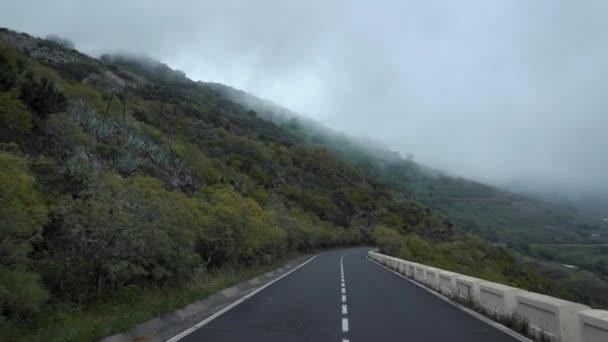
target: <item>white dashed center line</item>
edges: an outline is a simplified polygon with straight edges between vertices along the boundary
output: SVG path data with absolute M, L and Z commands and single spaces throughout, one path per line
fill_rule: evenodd
M 347 309 L 346 288 L 345 279 L 344 275 L 343 256 L 341 256 L 340 261 L 341 283 L 341 293 L 342 309 L 341 314 L 342 312 L 341 327 L 343 335 L 342 342 L 350 342 L 348 338 L 345 336 L 349 331 L 348 308 Z
M 348 332 L 349 330 L 349 325 L 348 318 L 342 318 L 342 331 L 344 332 Z

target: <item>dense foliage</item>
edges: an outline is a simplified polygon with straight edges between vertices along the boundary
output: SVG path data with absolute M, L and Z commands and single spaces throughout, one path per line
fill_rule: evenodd
M 353 166 L 322 146 L 311 147 L 298 136 L 262 118 L 260 114 L 226 97 L 212 85 L 193 82 L 160 63 L 128 57 L 92 59 L 72 49 L 27 37 L 27 48 L 5 44 L 18 34 L 0 30 L 0 202 L 0 226 L 3 231 L 0 246 L 0 315 L 13 318 L 25 317 L 48 305 L 63 303 L 87 303 L 123 287 L 177 286 L 196 274 L 230 265 L 253 265 L 269 263 L 296 251 L 308 252 L 319 248 L 377 243 L 391 253 L 434 264 L 481 275 L 547 291 L 554 291 L 508 252 L 481 239 L 464 235 L 445 217 L 371 179 L 365 170 Z M 46 51 L 53 55 L 39 57 Z
M 40 195 L 34 188 L 34 178 L 28 173 L 25 160 L 11 154 L 0 152 L 0 183 L 3 187 L 0 196 L 0 313 L 12 316 L 19 316 L 37 310 L 48 298 L 46 291 L 41 287 L 38 274 L 33 271 L 33 261 L 30 257 L 33 243 L 39 240 L 42 229 L 47 220 L 47 208 L 42 200 Z
M 440 171 L 428 168 L 415 162 L 412 155 L 403 158 L 396 152 L 392 152 L 373 142 L 357 140 L 339 133 L 277 105 L 241 91 L 221 84 L 210 84 L 222 95 L 257 111 L 263 117 L 298 137 L 310 147 L 323 146 L 354 166 L 364 171 L 369 178 L 391 189 L 397 197 L 412 199 L 445 215 L 463 231 L 480 236 L 493 243 L 501 245 L 526 256 L 526 262 L 533 263 L 535 268 L 549 278 L 575 292 L 578 300 L 596 307 L 608 307 L 608 255 L 602 252 L 602 246 L 608 243 L 608 222 L 560 202 L 541 200 L 534 197 L 513 193 L 477 182 L 448 175 Z M 482 275 L 475 271 L 477 267 L 468 273 Z

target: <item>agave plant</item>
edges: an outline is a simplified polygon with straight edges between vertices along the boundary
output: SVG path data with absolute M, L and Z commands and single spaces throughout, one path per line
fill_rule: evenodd
M 125 148 L 132 151 L 138 154 L 145 154 L 150 148 L 151 143 L 140 135 L 136 133 L 132 133 L 126 136 Z
M 126 175 L 132 174 L 138 169 L 139 163 L 137 155 L 128 151 L 121 154 L 115 162 L 115 166 L 118 170 L 120 172 Z
M 134 119 L 130 118 L 127 118 L 123 124 L 121 128 L 127 133 L 135 131 L 137 131 L 137 123 Z
M 98 115 L 95 110 L 89 109 L 86 105 L 84 101 L 80 100 L 72 107 L 71 112 L 72 118 L 76 119 L 86 132 L 96 137 L 98 140 L 106 142 L 115 134 L 115 129 L 114 124 L 110 121 L 101 119 Z
M 83 157 L 83 151 L 80 149 L 76 149 L 73 155 L 66 161 L 65 166 L 66 173 L 70 176 L 76 178 L 85 178 L 93 172 L 93 166 L 87 158 Z
M 69 111 L 73 118 L 77 121 L 82 124 L 85 120 L 85 118 L 89 116 L 88 109 L 84 101 L 80 100 L 71 106 L 71 107 Z
M 112 123 L 105 120 L 101 120 L 97 117 L 94 117 L 95 121 L 91 123 L 91 128 L 92 132 L 98 140 L 103 141 L 109 141 L 115 133 L 115 128 Z
M 138 157 L 149 158 L 156 166 L 163 166 L 168 164 L 170 154 L 166 147 L 162 147 L 157 143 L 139 131 L 136 120 L 128 119 L 122 125 L 117 124 L 114 120 L 101 118 L 95 110 L 88 108 L 85 102 L 81 100 L 72 105 L 70 112 L 72 116 L 83 128 L 88 133 L 92 135 L 98 140 L 106 143 L 110 141 L 118 135 L 121 135 L 122 153 L 115 162 L 115 167 L 121 172 L 125 174 L 130 174 L 134 172 L 139 165 Z

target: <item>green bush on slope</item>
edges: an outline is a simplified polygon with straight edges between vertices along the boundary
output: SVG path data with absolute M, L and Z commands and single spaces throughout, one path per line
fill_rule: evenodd
M 21 134 L 25 134 L 30 133 L 32 126 L 32 118 L 31 114 L 23 103 L 19 99 L 15 92 L 0 92 L 0 126 L 2 126 L 4 130 L 13 130 Z
M 414 234 L 403 236 L 389 228 L 379 226 L 374 230 L 373 238 L 385 253 L 397 257 L 455 272 L 510 285 L 528 290 L 551 295 L 570 300 L 576 300 L 574 294 L 565 290 L 539 274 L 529 265 L 524 264 L 513 255 L 502 247 L 493 245 L 473 235 L 463 235 L 449 242 L 442 242 L 425 240 Z
M 0 315 L 19 316 L 26 315 L 38 311 L 48 297 L 47 293 L 41 286 L 38 275 L 33 270 L 33 262 L 29 256 L 32 250 L 32 244 L 40 241 L 40 235 L 43 226 L 47 220 L 47 208 L 34 187 L 34 179 L 27 171 L 25 160 L 7 153 L 0 152 Z

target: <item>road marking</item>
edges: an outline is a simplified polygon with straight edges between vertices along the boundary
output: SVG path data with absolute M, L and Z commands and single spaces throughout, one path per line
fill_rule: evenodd
M 348 332 L 349 330 L 349 325 L 348 318 L 342 318 L 342 332 Z
M 345 334 L 349 332 L 349 328 L 348 311 L 346 301 L 346 288 L 344 274 L 344 267 L 343 260 L 344 254 L 340 258 L 341 285 L 341 290 L 342 304 L 341 308 L 342 318 L 342 333 Z M 349 339 L 344 336 L 343 335 L 342 342 L 349 342 Z

